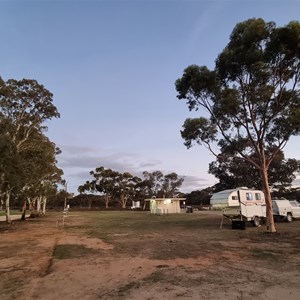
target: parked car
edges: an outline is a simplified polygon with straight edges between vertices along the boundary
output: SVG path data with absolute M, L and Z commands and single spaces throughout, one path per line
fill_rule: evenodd
M 300 203 L 296 200 L 291 200 L 289 201 L 292 207 L 292 214 L 293 218 L 300 218 Z
M 275 218 L 275 219 L 284 220 L 291 222 L 293 219 L 300 218 L 300 205 L 296 200 L 278 199 L 273 199 L 272 202 L 273 214 Z

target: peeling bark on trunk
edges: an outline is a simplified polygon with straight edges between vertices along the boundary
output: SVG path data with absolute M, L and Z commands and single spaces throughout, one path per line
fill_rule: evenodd
M 42 202 L 42 212 L 44 216 L 46 213 L 46 209 L 47 197 L 44 196 Z
M 36 205 L 36 211 L 38 215 L 41 213 L 41 206 L 42 196 L 40 196 L 37 198 Z
M 265 169 L 261 170 L 261 174 L 263 187 L 263 191 L 265 195 L 266 205 L 266 210 L 267 224 L 267 228 L 268 232 L 273 233 L 277 232 L 276 231 L 273 213 L 272 203 L 271 194 L 269 186 L 268 176 L 267 172 L 267 168 L 263 168 Z

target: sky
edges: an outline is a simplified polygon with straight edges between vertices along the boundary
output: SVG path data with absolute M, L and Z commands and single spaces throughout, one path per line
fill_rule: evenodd
M 4 79 L 35 79 L 53 94 L 53 102 L 62 117 L 47 122 L 48 130 L 45 134 L 63 151 L 58 157 L 58 166 L 63 169 L 68 191 L 76 194 L 78 186 L 91 179 L 89 172 L 100 166 L 122 172 L 129 172 L 142 178 L 142 171 L 152 172 L 159 170 L 165 175 L 174 171 L 185 179 L 180 191 L 185 192 L 202 189 L 217 183 L 217 179 L 208 173 L 208 164 L 216 159 L 205 147 L 197 146 L 188 149 L 184 146 L 180 131 L 186 118 L 200 116 L 200 112 L 190 112 L 185 102 L 176 98 L 175 80 L 182 76 L 184 68 L 192 64 L 205 65 L 213 70 L 215 59 L 228 43 L 230 34 L 237 23 L 252 18 L 262 18 L 266 21 L 273 21 L 280 27 L 294 20 L 299 20 L 300 1 L 262 0 L 221 0 L 215 1 L 187 0 L 22 0 L 0 0 L 0 28 L 1 36 L 0 59 L 0 76 Z M 299 137 L 291 139 L 285 150 L 285 157 L 299 159 Z M 300 183 L 299 176 L 296 183 Z

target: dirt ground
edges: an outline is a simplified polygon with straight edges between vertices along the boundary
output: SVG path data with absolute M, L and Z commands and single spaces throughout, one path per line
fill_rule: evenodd
M 156 228 L 143 233 L 134 233 L 125 222 L 119 225 L 129 227 L 125 230 L 106 234 L 102 239 L 88 234 L 88 215 L 80 212 L 70 212 L 63 227 L 61 213 L 54 213 L 42 218 L 30 219 L 25 222 L 15 221 L 10 226 L 0 221 L 0 296 L 1 300 L 14 299 L 43 299 L 47 300 L 68 299 L 182 299 L 239 299 L 274 300 L 278 299 L 293 300 L 300 299 L 300 253 L 300 221 L 289 223 L 276 223 L 278 233 L 272 235 L 267 233 L 265 227 L 256 228 L 249 226 L 244 230 L 233 230 L 227 221 L 220 230 L 221 214 L 214 212 L 199 212 L 182 216 L 182 220 L 160 219 L 169 221 L 166 230 Z M 183 227 L 187 218 L 194 222 Z M 146 222 L 150 215 L 144 211 Z

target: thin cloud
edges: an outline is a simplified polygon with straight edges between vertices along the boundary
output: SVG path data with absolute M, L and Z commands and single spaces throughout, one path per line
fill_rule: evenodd
M 67 168 L 75 168 L 94 169 L 97 167 L 104 166 L 105 168 L 118 169 L 116 170 L 132 169 L 135 167 L 134 160 L 138 155 L 131 153 L 127 153 L 117 152 L 113 153 L 108 149 L 98 149 L 90 147 L 83 147 L 73 146 L 67 145 L 69 146 L 61 146 L 62 152 L 58 157 L 58 162 L 60 167 Z
M 65 172 L 65 175 L 68 180 L 74 186 L 68 186 L 73 192 L 77 192 L 78 186 L 93 178 L 89 173 L 97 167 L 103 166 L 105 168 L 109 168 L 121 172 L 128 172 L 143 179 L 143 172 L 146 171 L 151 172 L 159 170 L 165 175 L 177 171 L 175 170 L 168 170 L 161 168 L 161 161 L 152 159 L 140 162 L 141 158 L 135 153 L 115 152 L 111 152 L 111 150 L 105 149 L 100 149 L 89 147 L 84 147 L 66 145 L 62 147 L 63 152 L 59 157 L 58 162 L 59 166 L 63 168 Z M 180 189 L 183 192 L 189 192 L 193 190 L 198 190 L 205 186 L 210 185 L 207 179 L 195 176 L 187 176 L 178 174 L 184 178 L 184 182 Z
M 190 192 L 196 190 L 201 190 L 201 189 L 210 185 L 208 179 L 195 176 L 184 176 L 184 181 L 180 189 L 183 192 Z

